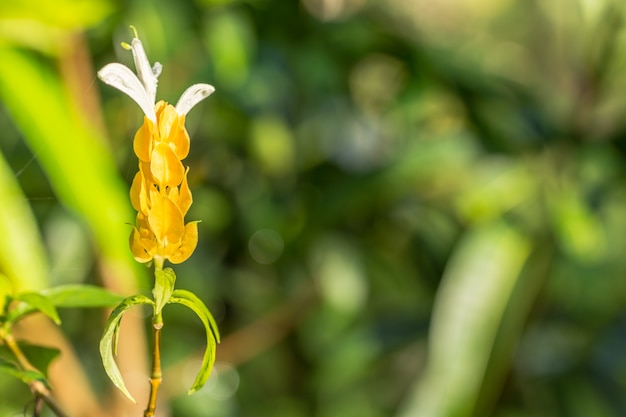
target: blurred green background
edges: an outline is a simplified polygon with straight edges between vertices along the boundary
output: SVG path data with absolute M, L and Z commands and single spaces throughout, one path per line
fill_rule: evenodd
M 127 97 L 97 80 L 95 71 L 113 60 L 133 67 L 131 54 L 119 45 L 133 37 L 128 25 L 136 26 L 150 59 L 164 64 L 156 98 L 175 103 L 187 86 L 200 81 L 215 85 L 217 92 L 188 114 L 187 123 L 193 146 L 186 161 L 194 202 L 186 219 L 201 219 L 199 245 L 191 259 L 177 267 L 178 287 L 195 291 L 215 313 L 223 336 L 212 380 L 193 397 L 184 395 L 195 375 L 205 339 L 201 323 L 183 308 L 166 307 L 163 347 L 165 371 L 159 416 L 202 417 L 475 417 L 626 416 L 626 170 L 626 43 L 623 2 L 616 0 L 300 0 L 127 0 L 0 1 L 0 269 L 18 289 L 31 290 L 67 283 L 95 283 L 125 294 L 150 291 L 150 273 L 131 259 L 127 239 L 134 216 L 127 193 L 137 167 L 131 140 L 142 121 L 141 109 Z M 54 391 L 74 416 L 138 416 L 137 409 L 114 393 L 99 361 L 97 347 L 106 311 L 63 310 L 64 355 L 76 361 L 51 369 Z M 125 374 L 137 399 L 148 388 L 146 338 L 136 331 L 121 335 L 121 351 L 136 349 Z M 19 416 L 32 400 L 27 388 L 0 374 L 0 416 Z M 145 312 L 137 311 L 135 320 L 149 322 Z

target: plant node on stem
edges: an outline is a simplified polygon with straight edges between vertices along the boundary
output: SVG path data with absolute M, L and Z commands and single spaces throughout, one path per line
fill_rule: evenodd
M 152 370 L 150 380 L 150 393 L 147 407 L 144 413 L 144 417 L 152 417 L 155 415 L 157 395 L 159 387 L 162 381 L 162 374 L 160 356 L 160 338 L 163 325 L 162 319 L 160 319 L 160 313 L 153 321 L 153 338 L 154 338 Z

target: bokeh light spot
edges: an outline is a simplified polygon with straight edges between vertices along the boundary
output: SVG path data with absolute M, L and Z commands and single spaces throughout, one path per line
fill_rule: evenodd
M 275 231 L 271 229 L 260 229 L 253 234 L 249 240 L 248 246 L 250 254 L 255 261 L 262 264 L 270 264 L 276 261 L 282 254 L 284 247 L 284 242 L 281 236 Z

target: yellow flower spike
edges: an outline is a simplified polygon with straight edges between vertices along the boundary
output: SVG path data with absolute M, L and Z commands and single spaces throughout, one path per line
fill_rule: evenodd
M 171 132 L 177 128 L 179 115 L 173 105 L 167 104 L 165 106 L 157 117 L 159 130 L 159 137 L 161 141 L 167 141 L 170 136 Z
M 155 114 L 157 115 L 157 119 L 158 118 L 162 117 L 160 116 L 163 111 L 168 104 L 166 101 L 162 100 L 159 100 L 155 105 Z
M 144 263 L 150 261 L 155 255 L 157 251 L 157 243 L 153 232 L 149 227 L 146 216 L 141 213 L 138 213 L 137 218 L 137 227 L 134 227 L 130 237 L 130 245 L 132 254 L 138 262 Z
M 149 161 L 151 152 L 152 152 L 154 127 L 151 120 L 144 116 L 144 123 L 136 133 L 134 138 L 133 145 L 134 152 L 141 161 Z
M 142 195 L 145 194 L 144 179 L 143 175 L 140 170 L 136 174 L 133 180 L 130 191 L 131 203 L 134 209 L 139 212 L 143 212 Z
M 186 158 L 189 152 L 190 144 L 190 139 L 184 125 L 185 119 L 185 115 L 180 115 L 172 105 L 160 101 L 157 105 L 156 111 L 158 124 L 158 134 L 155 140 L 159 142 L 167 143 L 175 153 L 179 160 Z
M 192 196 L 190 189 L 188 185 L 187 176 L 189 168 L 187 168 L 184 175 L 183 180 L 180 186 L 178 199 L 177 204 L 184 216 L 189 209 L 193 201 Z
M 161 143 L 154 148 L 151 156 L 150 169 L 151 173 L 159 187 L 176 187 L 181 184 L 184 176 L 184 168 L 181 162 L 176 156 L 173 150 L 166 144 Z
M 151 165 L 150 161 L 141 161 L 140 159 L 139 164 L 139 169 L 142 173 L 144 177 L 146 184 L 154 184 L 157 182 L 156 181 L 152 175 L 150 165 Z
M 139 171 L 131 184 L 130 196 L 133 207 L 138 211 L 137 226 L 131 233 L 130 239 L 131 251 L 138 262 L 146 262 L 156 257 L 169 258 L 174 263 L 179 263 L 188 258 L 197 244 L 197 226 L 194 222 L 184 225 L 184 217 L 193 201 L 187 181 L 187 172 L 181 161 L 189 155 L 190 139 L 184 125 L 187 113 L 198 103 L 213 93 L 214 87 L 207 84 L 195 84 L 186 89 L 174 107 L 162 100 L 156 103 L 157 80 L 162 68 L 158 62 L 151 66 L 142 44 L 133 28 L 134 38 L 130 44 L 123 43 L 123 47 L 132 52 L 136 70 L 136 75 L 127 67 L 118 63 L 108 64 L 98 72 L 99 78 L 107 84 L 122 91 L 134 100 L 144 112 L 144 122 L 134 136 L 133 149 L 139 160 Z
M 139 230 L 134 226 L 129 240 L 131 251 L 135 260 L 141 263 L 145 263 L 151 261 L 153 258 L 154 254 L 146 247 L 144 239 L 142 239 Z
M 198 239 L 198 221 L 194 221 L 189 223 L 185 226 L 185 231 L 183 236 L 182 241 L 176 252 L 169 257 L 170 262 L 174 264 L 178 264 L 183 262 L 189 258 L 195 249 L 197 245 Z
M 178 124 L 176 130 L 172 132 L 168 139 L 168 143 L 175 153 L 180 160 L 185 159 L 188 155 L 190 148 L 190 139 L 186 129 L 185 130 L 184 124 L 185 116 L 181 116 L 178 120 Z
M 181 241 L 184 233 L 184 223 L 183 216 L 178 206 L 165 196 L 159 195 L 152 201 L 152 207 L 148 215 L 148 223 L 156 238 L 159 247 L 163 248 L 172 243 L 177 243 Z
M 130 194 L 132 206 L 140 213 L 147 214 L 151 206 L 149 190 L 149 185 L 146 181 L 141 169 L 135 176 L 131 186 Z

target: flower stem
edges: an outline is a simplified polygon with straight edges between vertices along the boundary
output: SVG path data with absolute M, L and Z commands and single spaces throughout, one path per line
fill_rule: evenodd
M 155 320 L 153 323 L 153 336 L 154 338 L 152 370 L 150 380 L 150 394 L 147 407 L 144 413 L 144 417 L 152 417 L 155 415 L 156 405 L 156 401 L 159 387 L 162 381 L 162 376 L 160 352 L 160 338 L 162 326 L 162 320 L 160 324 Z
M 155 312 L 152 320 L 153 334 L 152 369 L 150 379 L 150 393 L 147 407 L 144 413 L 144 417 L 153 417 L 155 414 L 157 402 L 157 394 L 162 381 L 162 376 L 160 350 L 160 344 L 161 330 L 163 326 L 163 321 L 161 312 Z M 155 277 L 157 271 L 161 271 L 163 268 L 163 260 L 159 258 L 155 258 Z

